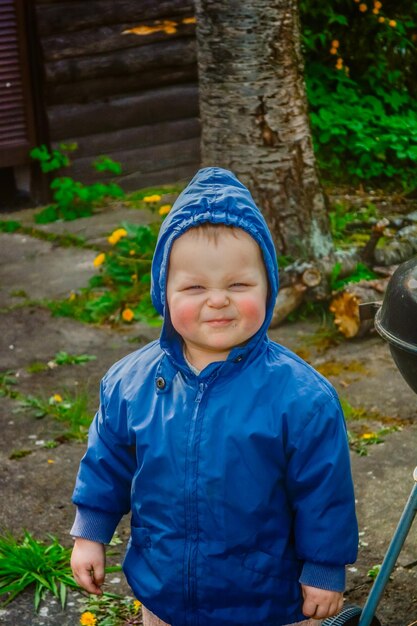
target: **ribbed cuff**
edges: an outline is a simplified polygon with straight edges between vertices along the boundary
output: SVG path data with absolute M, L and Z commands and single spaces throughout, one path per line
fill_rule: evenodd
M 116 528 L 123 514 L 121 513 L 110 513 L 97 510 L 82 506 L 77 507 L 75 520 L 70 532 L 73 537 L 79 537 L 105 544 L 110 543 Z
M 333 591 L 344 592 L 346 581 L 345 566 L 336 566 L 305 562 L 303 568 L 299 581 L 300 583 L 326 590 Z

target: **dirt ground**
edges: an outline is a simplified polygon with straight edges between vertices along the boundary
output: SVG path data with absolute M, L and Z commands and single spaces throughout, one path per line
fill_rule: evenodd
M 396 427 L 396 431 L 385 435 L 382 442 L 368 447 L 366 457 L 352 451 L 352 466 L 355 483 L 361 538 L 358 562 L 348 569 L 347 602 L 362 606 L 372 585 L 367 571 L 382 560 L 413 484 L 412 473 L 417 460 L 417 398 L 402 380 L 393 363 L 386 345 L 374 334 L 360 340 L 344 341 L 322 329 L 320 321 L 310 320 L 284 324 L 270 333 L 271 337 L 296 351 L 329 378 L 349 407 L 356 409 L 348 420 L 348 428 L 356 435 Z M 135 324 L 121 330 L 88 326 L 67 318 L 56 318 L 32 300 L 43 297 L 58 298 L 85 284 L 94 271 L 92 265 L 94 251 L 82 248 L 60 248 L 57 244 L 20 234 L 2 234 L 0 239 L 0 373 L 11 372 L 17 378 L 15 387 L 20 393 L 46 398 L 66 390 L 87 390 L 92 415 L 97 403 L 99 380 L 113 362 L 157 336 L 157 329 Z M 37 539 L 45 539 L 50 532 L 66 545 L 72 544 L 68 534 L 74 514 L 71 495 L 78 464 L 86 443 L 62 442 L 63 425 L 49 418 L 36 419 L 28 411 L 19 411 L 16 399 L 0 396 L 0 483 L 1 487 L 0 532 L 10 531 L 18 537 L 27 528 Z M 417 533 L 414 527 L 410 533 L 377 612 L 383 624 L 394 626 L 407 626 L 417 621 Z M 31 594 L 27 593 L 0 611 L 0 624 L 7 626 L 74 626 L 79 623 L 81 596 L 72 593 L 66 609 L 63 613 L 58 604 L 49 598 L 43 604 L 39 613 L 34 614 Z M 51 225 L 51 230 L 71 228 L 83 233 L 87 241 L 104 242 L 105 236 L 120 224 L 121 219 L 143 221 L 145 216 L 130 210 L 126 216 L 123 211 L 83 219 L 69 225 Z M 83 365 L 67 365 L 33 372 L 33 362 L 47 364 L 60 349 L 75 354 L 88 353 L 98 358 Z M 110 575 L 106 588 L 115 593 L 129 593 L 121 575 Z M 112 558 L 114 562 L 120 561 L 129 532 L 127 519 L 118 530 L 122 543 Z M 30 221 L 32 212 L 26 210 L 19 219 Z M 54 449 L 45 446 L 51 439 L 60 442 Z M 0 219 L 16 219 L 16 213 L 12 218 L 2 214 Z

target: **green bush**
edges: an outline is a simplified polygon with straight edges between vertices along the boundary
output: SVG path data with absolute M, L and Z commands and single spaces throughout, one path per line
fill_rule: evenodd
M 306 80 L 314 142 L 319 165 L 325 177 L 335 182 L 368 181 L 378 184 L 400 184 L 406 192 L 417 187 L 416 167 L 417 157 L 417 89 L 414 77 L 417 69 L 417 58 L 415 46 L 417 39 L 417 5 L 405 0 L 381 2 L 377 1 L 327 0 L 319 4 L 311 0 L 301 0 L 303 43 L 306 60 Z
M 108 183 L 98 182 L 86 185 L 68 176 L 59 176 L 54 178 L 50 184 L 53 195 L 54 202 L 35 215 L 35 223 L 47 223 L 62 219 L 68 221 L 92 215 L 94 208 L 109 198 L 125 198 L 125 193 L 118 184 L 112 182 Z M 70 166 L 69 152 L 76 150 L 76 144 L 69 145 L 61 144 L 61 150 L 49 150 L 45 145 L 35 148 L 30 152 L 30 156 L 39 162 L 43 172 L 47 173 Z M 105 156 L 100 156 L 91 165 L 98 173 L 109 172 L 114 175 L 120 175 L 122 165 Z

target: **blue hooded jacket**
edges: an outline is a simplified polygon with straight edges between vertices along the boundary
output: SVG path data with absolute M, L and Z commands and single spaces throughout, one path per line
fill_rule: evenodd
M 107 544 L 122 516 L 131 510 L 131 532 L 123 567 L 130 586 L 146 607 L 172 626 L 279 626 L 303 620 L 300 582 L 325 589 L 344 590 L 344 566 L 356 560 L 358 539 L 345 422 L 334 388 L 304 361 L 266 336 L 278 288 L 278 273 L 274 246 L 265 221 L 250 194 L 231 172 L 215 167 L 200 170 L 177 200 L 161 227 L 152 265 L 152 300 L 164 319 L 161 337 L 113 365 L 102 381 L 100 408 L 90 428 L 88 449 L 81 463 L 72 502 L 78 506 L 72 534 Z M 184 360 L 182 341 L 172 326 L 166 304 L 166 286 L 169 257 L 173 242 L 189 228 L 205 222 L 228 224 L 242 228 L 259 243 L 270 283 L 265 323 L 245 345 L 233 348 L 226 361 L 211 363 L 197 376 Z

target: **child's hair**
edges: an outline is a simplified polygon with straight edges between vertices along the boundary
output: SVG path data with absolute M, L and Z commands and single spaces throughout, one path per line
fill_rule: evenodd
M 242 230 L 234 226 L 221 223 L 214 223 L 206 222 L 192 227 L 187 231 L 197 236 L 204 235 L 209 241 L 213 241 L 216 245 L 220 235 L 227 231 L 231 233 L 234 237 L 238 238 L 238 231 Z

